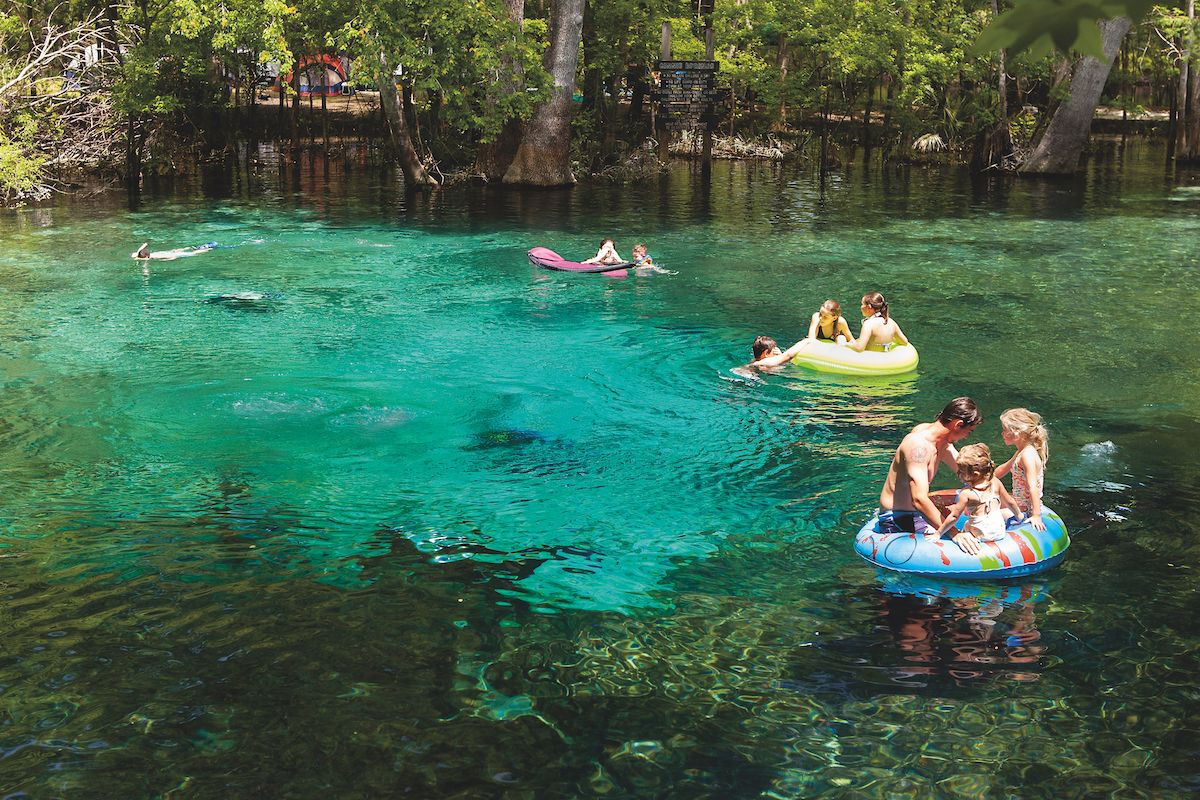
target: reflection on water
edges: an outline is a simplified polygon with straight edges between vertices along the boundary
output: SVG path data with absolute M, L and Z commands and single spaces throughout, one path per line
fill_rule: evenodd
M 928 686 L 931 677 L 948 678 L 960 686 L 976 685 L 982 680 L 1036 680 L 1043 664 L 1040 656 L 1044 649 L 1037 644 L 1041 637 L 1035 626 L 1037 602 L 1047 600 L 1044 585 L 989 582 L 936 581 L 926 578 L 889 573 L 879 575 L 885 593 L 880 597 L 879 626 L 890 633 L 898 649 L 904 652 L 903 663 L 894 668 L 897 681 L 912 686 Z
M 973 181 L 959 170 L 848 167 L 821 186 L 803 167 L 718 164 L 706 189 L 686 167 L 646 184 L 525 193 L 478 186 L 409 193 L 361 168 L 306 161 L 164 186 L 132 213 L 99 198 L 0 216 L 0 349 L 6 388 L 0 399 L 0 615 L 7 623 L 0 663 L 0 761 L 9 795 L 279 796 L 562 797 L 811 797 L 1188 796 L 1200 788 L 1193 743 L 1200 732 L 1200 630 L 1193 621 L 1200 473 L 1194 327 L 1179 320 L 1179 291 L 1197 278 L 1195 175 L 1163 176 L 1161 151 L 1113 142 L 1095 151 L 1087 175 L 1064 181 Z M 875 506 L 884 469 L 903 433 L 960 394 L 973 395 L 988 417 L 973 436 L 1007 457 L 996 416 L 1008 406 L 1034 407 L 1051 425 L 1046 502 L 1061 512 L 1075 540 L 1067 561 L 1032 584 L 937 582 L 878 572 L 853 555 L 850 538 Z M 912 375 L 850 379 L 787 366 L 750 382 L 735 375 L 757 333 L 795 342 L 824 298 L 849 303 L 878 288 L 923 356 Z M 586 254 L 607 234 L 623 249 L 640 240 L 671 274 L 608 278 L 538 271 L 524 255 L 535 244 Z M 138 265 L 127 253 L 142 240 L 162 249 L 206 240 L 238 245 L 193 259 Z

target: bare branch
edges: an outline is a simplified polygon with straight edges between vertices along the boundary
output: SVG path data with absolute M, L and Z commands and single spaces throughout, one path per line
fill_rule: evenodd
M 99 13 L 88 19 L 68 28 L 61 28 L 48 21 L 40 36 L 29 53 L 17 60 L 13 66 L 15 73 L 9 72 L 10 77 L 0 85 L 0 115 L 30 105 L 41 104 L 40 96 L 32 96 L 28 90 L 47 80 L 59 77 L 57 65 L 74 61 L 84 65 L 89 46 L 109 43 L 102 33 L 99 23 L 103 16 Z

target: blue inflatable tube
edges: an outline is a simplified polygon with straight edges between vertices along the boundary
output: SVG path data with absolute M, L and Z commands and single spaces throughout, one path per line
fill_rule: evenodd
M 892 595 L 916 597 L 929 601 L 944 599 L 971 600 L 981 604 L 998 602 L 1005 606 L 1044 601 L 1048 598 L 1047 586 L 1043 583 L 1018 579 L 1008 580 L 962 580 L 902 573 L 888 569 L 880 569 L 876 571 L 880 590 Z
M 1047 530 L 1038 531 L 1027 521 L 1009 527 L 1005 536 L 994 542 L 982 542 L 980 553 L 973 555 L 967 553 L 948 537 L 933 541 L 922 534 L 903 533 L 881 534 L 878 528 L 878 518 L 874 517 L 861 528 L 855 539 L 854 548 L 859 555 L 872 564 L 908 574 L 970 580 L 1007 578 L 1034 574 L 1054 567 L 1062 561 L 1070 544 L 1070 538 L 1061 519 L 1055 512 L 1043 506 L 1042 520 Z

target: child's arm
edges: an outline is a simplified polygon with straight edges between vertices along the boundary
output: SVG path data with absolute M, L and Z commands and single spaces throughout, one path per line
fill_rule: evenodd
M 767 356 L 752 363 L 754 366 L 765 367 L 770 367 L 779 366 L 790 362 L 801 349 L 811 341 L 808 339 L 804 339 L 795 344 L 787 350 L 777 355 Z
M 948 511 L 938 532 L 938 538 L 953 528 L 969 503 L 968 490 L 965 489 L 959 493 L 958 499 Z M 958 532 L 951 538 L 960 548 L 969 554 L 976 554 L 982 550 L 978 539 L 971 531 L 963 530 Z
M 939 539 L 955 525 L 969 503 L 969 498 L 966 490 L 962 490 L 953 504 L 947 508 L 943 521 L 935 537 Z M 932 533 L 927 535 L 933 537 Z
M 895 337 L 894 341 L 897 340 L 904 345 L 910 345 L 909 341 L 900 328 L 900 327 L 897 323 L 895 326 Z
M 1013 464 L 1020 452 L 1018 449 L 1010 459 L 995 469 L 994 476 L 997 478 L 1001 478 L 1010 473 Z
M 816 339 L 819 324 L 820 312 L 815 312 L 812 316 L 807 336 L 808 339 Z
M 836 334 L 841 334 L 845 336 L 847 343 L 854 340 L 853 334 L 851 332 L 848 324 L 844 317 L 839 317 L 837 327 L 835 333 L 835 340 L 836 338 Z
M 853 338 L 844 345 L 858 352 L 863 352 L 869 342 L 875 326 L 875 319 L 867 319 L 863 324 L 857 342 Z
M 1043 463 L 1031 446 L 1021 450 L 1021 456 L 1028 484 L 1030 499 L 1030 508 L 1029 519 L 1035 530 L 1043 531 L 1047 528 L 1041 518 L 1042 514 L 1042 508 L 1041 497 L 1043 489 L 1044 469 Z
M 1021 513 L 1020 507 L 998 478 L 993 478 L 993 488 L 998 494 L 1003 504 L 1013 512 L 1014 517 L 1019 517 Z

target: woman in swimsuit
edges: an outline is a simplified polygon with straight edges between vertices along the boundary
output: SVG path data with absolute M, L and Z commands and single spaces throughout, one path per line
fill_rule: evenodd
M 847 342 L 847 346 L 859 352 L 868 349 L 885 352 L 895 343 L 907 345 L 909 341 L 894 319 L 889 318 L 888 305 L 882 295 L 875 291 L 863 296 L 861 310 L 864 319 L 858 340 Z
M 810 326 L 807 338 L 832 342 L 840 345 L 854 340 L 847 322 L 841 315 L 840 304 L 833 300 L 826 300 L 818 311 L 812 315 Z

